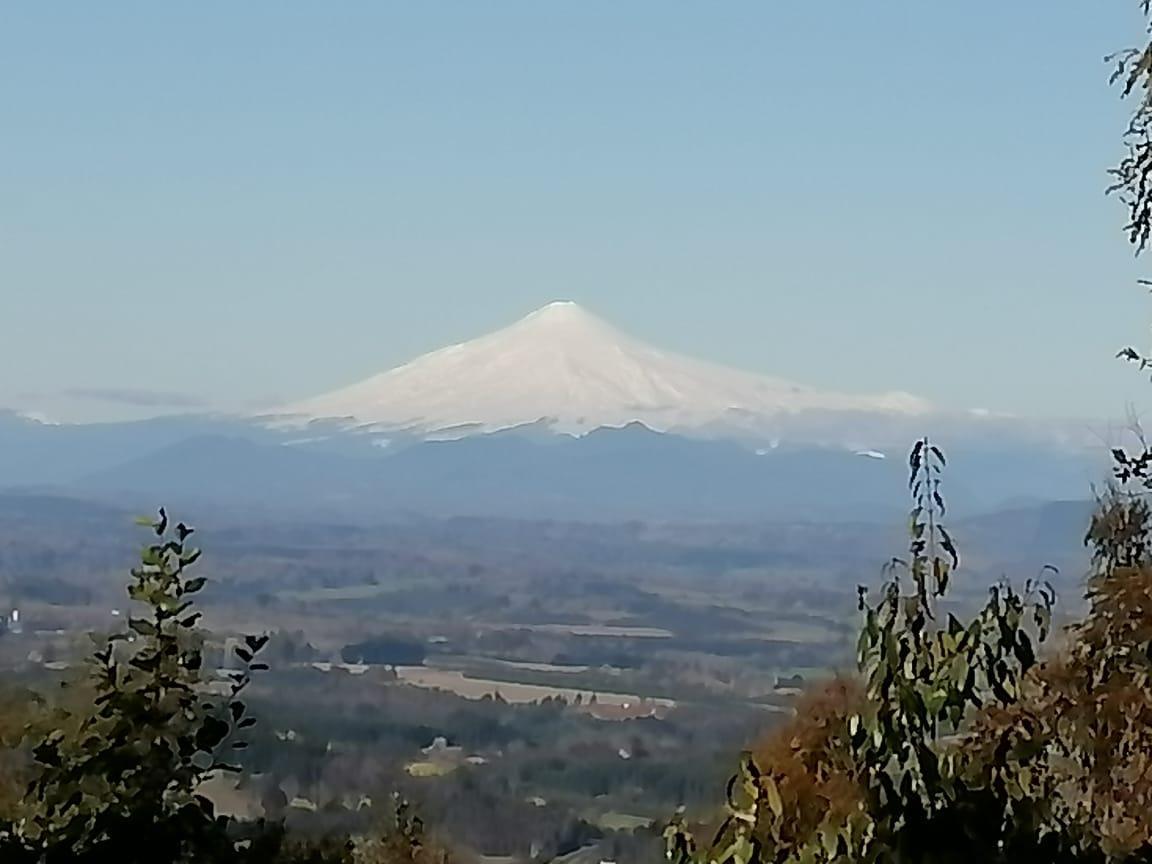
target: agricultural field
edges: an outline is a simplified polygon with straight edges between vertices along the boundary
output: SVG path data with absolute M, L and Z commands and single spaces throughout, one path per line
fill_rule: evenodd
M 524 625 L 522 629 L 532 630 L 545 633 L 557 633 L 575 636 L 610 637 L 637 639 L 665 639 L 670 638 L 674 635 L 670 630 L 655 627 L 628 626 L 597 624 L 537 624 L 533 625 Z
M 656 698 L 645 699 L 635 694 L 630 694 L 518 683 L 511 681 L 473 678 L 459 671 L 424 667 L 399 666 L 395 670 L 400 682 L 413 686 L 451 692 L 468 699 L 498 698 L 513 704 L 538 703 L 548 699 L 561 699 L 571 704 L 586 704 L 594 702 L 628 708 L 642 705 L 662 709 L 672 708 L 676 704 L 672 699 Z

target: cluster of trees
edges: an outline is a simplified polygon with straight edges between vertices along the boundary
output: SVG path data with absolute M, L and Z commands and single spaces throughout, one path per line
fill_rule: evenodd
M 366 663 L 376 665 L 422 665 L 427 652 L 425 644 L 415 640 L 384 636 L 379 636 L 347 645 L 341 650 L 341 657 L 347 663 Z
M 264 721 L 253 728 L 243 762 L 247 773 L 324 806 L 330 800 L 354 800 L 363 794 L 380 801 L 399 788 L 438 832 L 455 844 L 486 855 L 564 854 L 575 839 L 602 844 L 615 841 L 613 830 L 595 831 L 598 815 L 610 810 L 659 820 L 681 803 L 694 808 L 709 807 L 734 753 L 763 727 L 770 714 L 745 705 L 719 711 L 714 702 L 677 710 L 666 718 L 604 723 L 567 707 L 562 700 L 545 700 L 539 704 L 516 704 L 494 699 L 467 700 L 447 692 L 372 684 L 370 677 L 324 674 L 308 669 L 279 668 L 274 662 L 272 671 L 260 675 L 247 701 L 260 718 L 274 718 L 274 727 Z M 441 735 L 461 749 L 456 769 L 435 777 L 410 778 L 405 767 L 424 758 L 420 750 Z M 291 823 L 321 821 L 293 810 Z M 466 764 L 466 756 L 482 756 L 484 764 Z M 530 804 L 531 800 L 547 800 L 547 807 Z M 291 742 L 283 739 L 286 729 L 294 732 Z
M 127 617 L 125 631 L 100 639 L 86 667 L 57 694 L 9 689 L 0 702 L 0 861 L 21 864 L 67 862 L 197 862 L 231 864 L 428 862 L 442 858 L 442 847 L 424 839 L 419 822 L 404 813 L 383 818 L 338 804 L 349 791 L 370 791 L 370 800 L 387 801 L 394 789 L 416 793 L 421 812 L 450 837 L 473 848 L 546 858 L 568 853 L 589 843 L 614 845 L 650 859 L 658 842 L 654 834 L 630 839 L 599 828 L 572 805 L 604 793 L 625 799 L 642 786 L 650 814 L 685 799 L 700 803 L 722 770 L 715 740 L 693 743 L 691 759 L 666 746 L 651 754 L 639 733 L 688 745 L 696 733 L 737 741 L 748 731 L 736 718 L 685 717 L 678 726 L 661 720 L 606 726 L 565 710 L 560 700 L 532 706 L 460 701 L 448 694 L 402 688 L 338 688 L 345 679 L 291 667 L 269 671 L 263 661 L 305 657 L 313 652 L 301 634 L 249 638 L 236 647 L 232 673 L 224 673 L 219 638 L 202 629 L 195 604 L 206 581 L 194 574 L 201 553 L 189 544 L 193 529 L 171 522 L 162 512 L 129 586 L 129 595 L 146 613 Z M 406 758 L 449 728 L 464 730 L 468 747 L 501 751 L 495 762 L 420 785 L 396 781 Z M 259 794 L 264 816 L 254 821 L 217 812 L 214 777 L 238 773 L 248 794 L 289 781 L 321 806 L 315 815 L 286 809 L 286 798 Z M 358 693 L 355 710 L 333 712 L 333 705 Z M 313 781 L 332 794 L 315 796 L 304 785 Z M 289 728 L 297 731 L 290 745 L 277 736 Z M 256 723 L 252 706 L 276 724 Z M 532 803 L 541 791 L 548 804 Z M 293 698 L 275 695 L 286 686 Z M 316 692 L 316 683 L 337 689 Z M 684 771 L 668 770 L 673 759 Z
M 1087 614 L 1067 631 L 1063 646 L 1045 656 L 1037 648 L 1049 635 L 1053 593 L 1045 581 L 1031 581 L 1019 591 L 1006 582 L 992 587 L 986 606 L 967 622 L 940 610 L 959 556 L 943 521 L 944 501 L 939 488 L 943 454 L 924 441 L 912 453 L 911 549 L 907 558 L 895 562 L 875 605 L 861 589 L 862 629 L 858 645 L 858 674 L 809 693 L 796 716 L 748 754 L 729 788 L 729 813 L 711 843 L 700 846 L 682 821 L 667 830 L 668 852 L 675 861 L 884 862 L 1099 862 L 1152 860 L 1152 524 L 1147 473 L 1137 478 L 1139 489 L 1114 488 L 1104 499 L 1086 537 L 1093 550 L 1093 572 L 1086 587 Z
M 940 486 L 944 455 L 925 440 L 911 454 L 911 540 L 908 558 L 894 561 L 876 604 L 860 589 L 863 622 L 857 649 L 857 673 L 808 692 L 793 720 L 745 755 L 728 788 L 727 814 L 709 842 L 700 844 L 681 816 L 664 832 L 668 857 L 678 864 L 736 862 L 1152 862 L 1152 504 L 1152 451 L 1141 435 L 1137 450 L 1114 449 L 1115 481 L 1099 502 L 1085 539 L 1093 554 L 1084 616 L 1067 629 L 1059 646 L 1044 653 L 1037 649 L 1048 637 L 1054 594 L 1046 581 L 1029 581 L 1020 591 L 1006 581 L 992 587 L 986 606 L 967 622 L 941 609 L 960 557 L 943 521 L 945 506 Z M 1116 74 L 1126 96 L 1139 96 L 1126 139 L 1128 154 L 1115 169 L 1113 188 L 1129 210 L 1128 239 L 1141 252 L 1152 237 L 1152 47 L 1151 43 L 1116 55 Z M 1152 361 L 1129 347 L 1119 354 L 1148 371 Z M 1140 0 L 1146 18 L 1152 11 L 1152 0 Z
M 256 659 L 267 637 L 249 637 L 235 651 L 240 667 L 223 681 L 214 681 L 204 670 L 204 636 L 194 602 L 206 579 L 190 573 L 201 553 L 187 542 L 194 531 L 181 523 L 172 526 L 163 510 L 152 527 L 157 539 L 144 550 L 129 587 L 130 598 L 145 607 L 147 615 L 129 618 L 127 630 L 100 641 L 90 660 L 87 676 L 74 684 L 75 692 L 48 706 L 24 701 L 24 712 L 4 712 L 6 719 L 22 715 L 23 722 L 0 728 L 3 782 L 0 786 L 0 860 L 17 864 L 74 864 L 184 862 L 199 864 L 340 864 L 390 862 L 429 864 L 443 855 L 424 841 L 422 825 L 400 803 L 391 824 L 364 838 L 293 837 L 279 822 L 245 822 L 220 814 L 202 790 L 212 777 L 241 770 L 232 761 L 248 745 L 243 736 L 255 723 L 241 697 L 253 674 L 267 668 Z

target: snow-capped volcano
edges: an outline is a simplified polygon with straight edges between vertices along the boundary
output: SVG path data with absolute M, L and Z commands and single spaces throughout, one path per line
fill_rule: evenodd
M 729 428 L 763 431 L 776 419 L 804 412 L 870 414 L 909 417 L 931 411 L 929 404 L 906 393 L 851 395 L 819 391 L 777 378 L 759 376 L 666 352 L 634 339 L 572 302 L 556 302 L 537 310 L 511 326 L 469 342 L 446 347 L 342 389 L 287 406 L 278 414 L 281 421 L 339 420 L 342 425 L 407 430 L 427 435 L 491 431 L 540 422 L 555 431 L 578 434 L 604 426 L 621 426 L 638 421 L 660 432 Z

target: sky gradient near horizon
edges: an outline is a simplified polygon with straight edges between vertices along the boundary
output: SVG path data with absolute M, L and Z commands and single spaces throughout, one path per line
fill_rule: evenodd
M 1148 403 L 1148 383 L 1113 359 L 1119 346 L 1147 344 L 1148 299 L 1134 283 L 1143 272 L 1123 240 L 1123 208 L 1102 194 L 1126 117 L 1102 57 L 1141 38 L 1137 3 L 904 2 L 578 2 L 127 3 L 0 5 L 0 405 L 72 419 L 99 419 L 202 407 L 245 408 L 313 395 L 506 324 L 554 299 L 573 299 L 641 339 L 701 358 L 842 391 L 911 391 L 946 407 L 1049 416 L 1105 417 Z

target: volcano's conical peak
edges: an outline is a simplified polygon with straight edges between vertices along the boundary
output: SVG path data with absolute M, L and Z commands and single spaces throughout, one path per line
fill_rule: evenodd
M 552 302 L 530 313 L 510 327 L 505 329 L 504 333 L 529 333 L 538 332 L 550 338 L 569 336 L 576 336 L 609 338 L 624 336 L 618 330 L 574 301 L 564 301 Z
M 574 300 L 558 300 L 547 304 L 526 315 L 520 322 L 527 324 L 577 324 L 600 321 Z
M 733 416 L 765 418 L 802 410 L 909 410 L 890 403 L 887 397 L 863 397 L 814 391 L 783 380 L 748 374 L 661 350 L 631 337 L 570 300 L 546 304 L 513 324 L 482 337 L 433 352 L 344 389 L 291 406 L 285 413 L 312 418 L 356 418 L 359 422 L 428 431 L 453 428 L 496 429 L 546 420 L 557 429 L 575 431 L 639 421 L 657 429 L 691 429 L 729 421 Z

